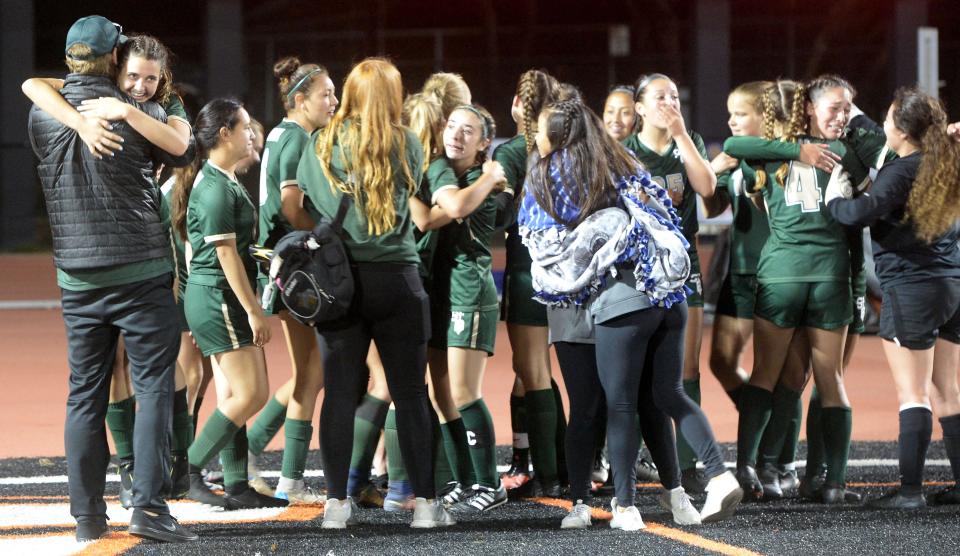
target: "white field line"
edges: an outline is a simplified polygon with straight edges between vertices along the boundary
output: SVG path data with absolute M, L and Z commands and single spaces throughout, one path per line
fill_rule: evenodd
M 61 309 L 61 301 L 58 299 L 38 299 L 36 300 L 4 300 L 0 301 L 0 310 L 25 310 L 48 309 Z
M 67 482 L 67 475 L 53 475 L 45 476 L 5 477 L 0 479 L 0 485 L 56 484 L 63 484 Z M 896 467 L 900 464 L 897 459 L 854 459 L 848 461 L 847 467 Z M 950 467 L 949 459 L 927 459 L 926 466 L 932 467 Z M 305 470 L 304 477 L 323 477 L 323 470 Z M 263 478 L 280 478 L 280 471 L 265 471 L 260 472 Z M 115 474 L 106 474 L 106 482 L 119 482 L 119 476 Z M 506 465 L 498 465 L 498 472 L 502 473 L 507 471 L 510 466 Z M 800 460 L 796 462 L 796 467 L 805 467 L 806 461 Z M 727 468 L 735 468 L 735 462 L 726 462 Z
M 19 538 L 6 539 L 0 540 L 0 551 L 4 554 L 41 554 L 45 556 L 66 556 L 80 553 L 92 543 L 80 543 L 76 541 L 73 532 L 61 535 L 39 536 L 26 536 Z
M 76 522 L 70 513 L 69 503 L 57 504 L 13 504 L 0 506 L 0 527 L 30 527 L 75 526 Z M 228 512 L 188 501 L 170 501 L 170 513 L 183 523 L 228 522 L 272 519 L 284 512 L 287 508 L 269 508 L 240 510 Z M 128 525 L 133 510 L 125 510 L 117 503 L 107 504 L 107 513 L 110 517 L 109 523 L 113 525 Z

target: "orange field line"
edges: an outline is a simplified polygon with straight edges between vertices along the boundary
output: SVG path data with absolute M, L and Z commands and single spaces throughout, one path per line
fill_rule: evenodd
M 695 534 L 665 526 L 657 523 L 647 523 L 647 528 L 641 531 L 678 541 L 687 545 L 730 556 L 760 556 L 759 554 L 747 549 L 712 540 Z M 565 500 L 550 498 L 535 498 L 531 500 L 543 505 L 561 508 L 569 511 L 572 507 L 572 503 Z M 613 518 L 611 512 L 598 508 L 591 508 L 591 514 L 593 518 L 608 521 Z
M 117 556 L 136 546 L 141 540 L 127 533 L 113 532 L 89 545 L 74 556 Z

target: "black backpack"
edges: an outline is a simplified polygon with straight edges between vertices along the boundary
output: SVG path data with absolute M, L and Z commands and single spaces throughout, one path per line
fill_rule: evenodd
M 340 235 L 343 222 L 350 204 L 348 196 L 344 193 L 334 221 L 321 220 L 312 231 L 294 231 L 281 238 L 276 245 L 270 265 L 269 281 L 263 297 L 264 306 L 272 305 L 277 292 L 290 314 L 300 322 L 312 326 L 338 319 L 346 315 L 350 309 L 355 287 L 349 258 Z

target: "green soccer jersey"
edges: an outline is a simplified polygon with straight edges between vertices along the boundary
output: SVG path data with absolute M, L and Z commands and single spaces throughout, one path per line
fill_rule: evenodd
M 435 289 L 434 294 L 448 300 L 452 311 L 482 311 L 496 309 L 498 305 L 497 294 L 492 274 L 491 244 L 496 218 L 495 194 L 491 193 L 477 209 L 466 218 L 452 222 L 440 230 L 433 268 Z M 444 189 L 452 187 L 464 188 L 476 182 L 482 175 L 482 167 L 478 165 L 469 169 L 458 178 L 456 185 L 439 187 L 434 196 Z
M 372 262 L 407 263 L 417 265 L 420 261 L 413 233 L 414 225 L 409 211 L 408 198 L 409 194 L 404 173 L 401 169 L 398 153 L 391 155 L 391 163 L 394 170 L 394 193 L 393 198 L 396 215 L 395 227 L 379 236 L 369 232 L 366 217 L 354 199 L 343 224 L 345 246 L 352 260 L 359 263 Z M 319 158 L 315 154 L 301 157 L 296 179 L 321 215 L 331 220 L 335 218 L 343 192 L 332 187 L 321 169 Z M 415 184 L 421 183 L 423 170 L 423 151 L 419 140 L 411 131 L 404 129 L 407 150 L 403 155 Z M 331 161 L 331 170 L 339 181 L 347 181 L 347 176 L 343 162 L 345 156 L 350 157 L 337 142 L 334 146 Z M 349 120 L 342 125 L 350 126 Z
M 176 93 L 171 93 L 168 98 L 166 103 L 162 105 L 167 115 L 168 121 L 175 118 L 182 121 L 190 126 L 189 117 L 180 97 Z
M 434 159 L 427 168 L 417 192 L 417 197 L 428 206 L 433 206 L 433 194 L 446 186 L 456 186 L 458 182 L 457 178 L 446 157 L 441 156 Z M 432 277 L 432 268 L 440 230 L 429 230 L 423 233 L 415 228 L 414 233 L 417 243 L 417 248 L 420 258 L 420 274 L 426 281 Z
M 513 193 L 514 200 L 521 198 L 523 184 L 526 176 L 528 156 L 525 137 L 521 134 L 514 137 L 497 147 L 493 154 L 493 159 L 502 165 L 507 182 L 507 189 Z M 515 215 L 510 215 L 508 221 L 513 223 L 506 228 L 507 235 L 505 245 L 508 270 L 515 268 L 529 270 L 531 261 L 528 249 L 523 245 L 518 232 Z M 515 203 L 510 205 L 510 210 L 517 211 Z
M 729 272 L 733 274 L 756 274 L 760 253 L 770 234 L 769 223 L 765 212 L 759 210 L 746 193 L 745 183 L 751 181 L 749 169 L 741 167 L 731 172 L 725 173 L 718 177 L 717 191 L 729 198 L 733 217 L 730 229 L 730 247 Z
M 230 288 L 216 253 L 216 241 L 234 239 L 249 282 L 254 287 L 258 267 L 247 249 L 256 241 L 256 210 L 252 201 L 244 188 L 224 171 L 208 160 L 198 174 L 189 198 L 186 217 L 187 233 L 193 251 L 188 279 L 189 283 L 226 289 Z
M 259 188 L 260 207 L 259 212 L 259 237 L 265 247 L 273 248 L 279 239 L 294 229 L 284 216 L 281 209 L 281 190 L 286 187 L 297 186 L 297 170 L 303 150 L 310 144 L 310 138 L 305 129 L 293 120 L 285 119 L 269 132 L 266 138 L 262 155 Z
M 171 177 L 162 185 L 161 190 L 163 197 L 162 202 L 168 215 L 166 221 L 166 226 L 170 228 L 171 241 L 173 243 L 179 283 L 180 293 L 182 295 L 185 287 L 189 271 L 186 261 L 185 254 L 185 243 L 182 237 L 180 239 L 179 233 L 170 226 L 169 212 L 173 202 L 172 197 L 175 181 L 175 177 Z M 163 209 L 160 214 L 163 215 Z
M 681 219 L 681 231 L 689 243 L 691 253 L 696 251 L 695 237 L 699 229 L 696 193 L 690 183 L 676 142 L 672 141 L 662 153 L 654 152 L 641 142 L 638 134 L 634 134 L 623 140 L 623 145 L 633 152 L 637 158 L 651 175 L 651 179 L 667 190 L 674 202 L 674 206 Z M 688 131 L 701 157 L 708 161 L 708 157 L 702 137 L 694 131 Z M 679 197 L 679 203 L 675 202 Z

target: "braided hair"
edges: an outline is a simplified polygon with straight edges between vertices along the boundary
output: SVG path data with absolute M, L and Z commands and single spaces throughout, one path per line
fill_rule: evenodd
M 516 93 L 522 107 L 523 134 L 525 139 L 528 154 L 534 150 L 535 144 L 535 135 L 537 127 L 537 119 L 543 107 L 555 101 L 560 94 L 561 90 L 559 82 L 543 70 L 532 69 L 523 73 L 519 80 Z
M 617 197 L 617 184 L 620 179 L 636 174 L 641 168 L 638 163 L 620 143 L 607 134 L 599 117 L 579 99 L 570 99 L 548 105 L 543 112 L 545 129 L 539 132 L 545 135 L 553 150 L 547 156 L 537 157 L 530 171 L 527 183 L 535 200 L 551 217 L 571 228 L 576 226 L 592 213 L 615 204 Z M 563 188 L 566 196 L 577 204 L 579 209 L 577 217 L 571 221 L 564 220 L 556 211 L 553 201 L 555 190 Z M 559 184 L 554 181 L 559 176 Z

